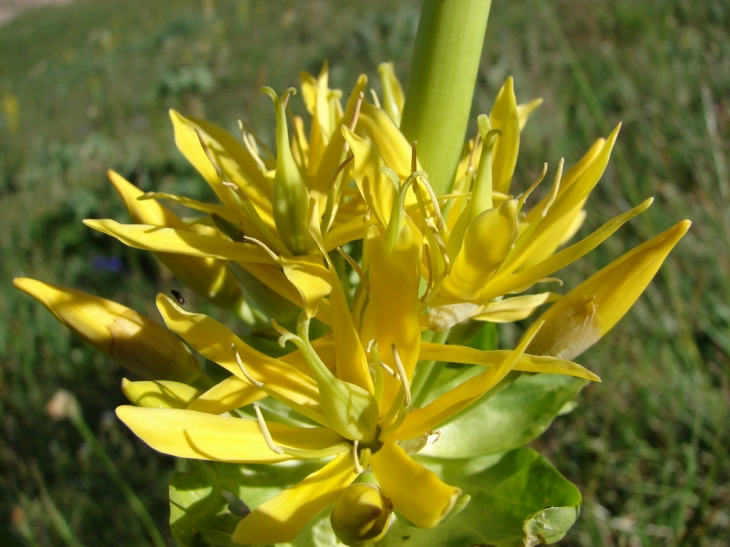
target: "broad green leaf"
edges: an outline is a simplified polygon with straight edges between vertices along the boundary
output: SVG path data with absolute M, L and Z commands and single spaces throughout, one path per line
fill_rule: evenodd
M 502 452 L 525 445 L 543 433 L 568 402 L 572 400 L 586 384 L 585 380 L 554 374 L 524 374 L 490 397 L 481 399 L 439 428 L 441 435 L 438 441 L 423 451 L 424 455 L 442 458 L 460 458 Z
M 409 526 L 397 519 L 382 541 L 378 543 L 379 547 L 470 547 L 474 545 L 491 545 L 497 547 L 521 547 L 527 532 L 532 546 L 542 543 L 553 543 L 563 537 L 579 515 L 581 499 L 579 490 L 556 471 L 548 461 L 532 449 L 521 448 L 501 455 L 462 460 L 440 460 L 421 457 L 420 461 L 438 473 L 446 481 L 461 488 L 472 499 L 462 512 L 431 530 L 425 530 Z

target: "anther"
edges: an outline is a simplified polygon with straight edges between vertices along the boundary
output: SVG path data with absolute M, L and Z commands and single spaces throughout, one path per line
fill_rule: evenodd
M 284 454 L 284 452 L 274 443 L 266 424 L 258 404 L 254 404 L 254 409 L 256 414 L 259 427 L 262 435 L 267 445 L 271 450 L 277 454 Z
M 377 341 L 376 339 L 372 339 L 367 343 L 366 348 L 366 353 L 370 353 L 373 346 L 375 346 L 377 350 Z
M 410 407 L 411 401 L 410 383 L 407 376 L 402 362 L 395 344 L 391 344 L 391 346 L 395 362 L 399 372 L 400 380 L 403 386 L 404 392 L 404 405 L 406 408 Z
M 378 108 L 381 108 L 381 104 L 378 97 L 376 92 L 375 89 L 371 88 L 370 90 L 372 97 L 374 105 Z
M 561 158 L 559 162 L 557 171 L 555 177 L 553 187 L 550 194 L 548 201 L 540 214 L 543 219 L 547 214 L 550 208 L 556 199 L 560 188 L 560 184 L 561 180 L 563 167 L 564 163 L 564 158 Z
M 396 373 L 391 367 L 381 360 L 378 363 L 387 373 L 396 378 L 397 378 L 397 374 Z
M 369 291 L 369 284 L 365 276 L 360 267 L 341 247 L 337 247 L 337 250 L 354 270 L 358 276 L 365 289 Z
M 231 343 L 231 348 L 233 349 L 234 353 L 237 363 L 245 378 L 253 385 L 259 388 L 263 388 L 264 384 L 254 379 L 247 370 L 241 359 L 239 354 L 235 347 L 235 344 Z
M 361 474 L 364 471 L 360 463 L 358 453 L 358 449 L 359 441 L 355 440 L 352 445 L 351 453 L 352 455 L 355 471 L 357 474 Z
M 356 103 L 353 115 L 349 129 L 353 132 L 359 118 L 361 107 L 364 99 L 364 95 L 362 91 L 359 94 L 358 99 Z
M 548 165 L 547 163 L 544 163 L 542 171 L 540 175 L 536 181 L 524 192 L 518 197 L 518 205 L 520 210 L 525 202 L 529 196 L 534 190 L 542 181 L 547 173 Z

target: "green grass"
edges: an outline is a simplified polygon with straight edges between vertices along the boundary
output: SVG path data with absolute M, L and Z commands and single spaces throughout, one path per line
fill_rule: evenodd
M 300 69 L 317 73 L 323 59 L 329 59 L 333 84 L 347 91 L 362 71 L 374 78 L 378 61 L 393 60 L 404 82 L 418 15 L 418 2 L 374 2 L 376 15 L 351 3 L 242 1 L 236 2 L 98 0 L 32 11 L 0 28 L 0 317 L 0 545 L 147 545 L 144 528 L 98 458 L 69 421 L 51 422 L 44 405 L 59 387 L 76 394 L 88 423 L 124 478 L 141 498 L 167 538 L 167 482 L 175 462 L 151 452 L 117 422 L 111 411 L 124 400 L 118 386 L 124 371 L 70 336 L 42 307 L 11 288 L 10 278 L 23 275 L 82 288 L 154 315 L 153 295 L 175 283 L 149 257 L 83 228 L 80 218 L 127 218 L 103 175 L 111 166 L 144 188 L 208 198 L 199 179 L 174 148 L 167 108 L 204 116 L 233 131 L 239 117 L 270 140 L 274 110 L 258 90 L 264 83 L 278 90 L 297 84 Z M 632 247 L 686 217 L 695 223 L 634 309 L 603 341 L 579 359 L 604 379 L 581 393 L 578 409 L 559 419 L 535 444 L 584 494 L 583 516 L 563 544 L 589 546 L 724 546 L 730 536 L 730 371 L 730 301 L 727 287 L 730 183 L 727 164 L 730 160 L 730 6 L 720 0 L 635 3 L 629 0 L 531 0 L 523 3 L 494 2 L 474 113 L 487 112 L 504 77 L 514 75 L 519 102 L 541 96 L 546 100 L 525 129 L 515 185 L 527 186 L 547 160 L 552 170 L 561 156 L 569 164 L 618 121 L 624 122 L 612 163 L 589 204 L 585 233 L 648 196 L 656 196 L 655 205 L 582 262 L 560 274 L 569 287 Z M 122 272 L 100 272 L 91 261 L 99 255 L 120 257 Z M 8 97 L 16 97 L 19 109 L 17 132 L 7 114 Z

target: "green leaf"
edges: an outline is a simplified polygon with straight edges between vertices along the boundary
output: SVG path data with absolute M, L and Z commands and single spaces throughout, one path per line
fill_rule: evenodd
M 533 546 L 542 543 L 553 543 L 562 538 L 579 515 L 581 496 L 577 488 L 563 477 L 548 461 L 532 449 L 521 448 L 503 454 L 463 460 L 443 460 L 421 457 L 419 461 L 436 472 L 448 483 L 461 488 L 464 494 L 471 496 L 471 501 L 462 512 L 431 530 L 415 528 L 396 520 L 378 547 L 470 547 L 474 545 L 493 545 L 499 547 Z
M 584 380 L 555 374 L 521 374 L 518 378 L 493 395 L 484 397 L 439 428 L 441 435 L 438 441 L 423 451 L 424 455 L 443 458 L 462 458 L 502 452 L 525 445 L 541 435 L 557 416 L 564 412 L 566 406 L 588 382 Z
M 195 545 L 195 537 L 198 531 L 210 529 L 216 529 L 227 532 L 231 525 L 230 517 L 236 518 L 227 511 L 228 501 L 223 495 L 216 476 L 210 467 L 202 461 L 188 460 L 188 473 L 175 473 L 171 478 L 169 487 L 170 503 L 170 521 L 172 534 L 178 543 L 184 547 Z

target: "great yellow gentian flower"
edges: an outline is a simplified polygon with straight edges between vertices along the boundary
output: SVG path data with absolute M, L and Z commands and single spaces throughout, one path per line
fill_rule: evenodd
M 418 292 L 421 273 L 422 233 L 413 221 L 402 212 L 389 219 L 396 227 L 384 230 L 374 223 L 368 228 L 365 240 L 361 289 L 357 292 L 352 311 L 330 262 L 321 277 L 330 283 L 329 306 L 332 332 L 312 342 L 308 336 L 310 314 L 301 313 L 295 334 L 277 326 L 282 336 L 279 343 L 293 342 L 298 350 L 278 360 L 253 349 L 222 324 L 204 315 L 184 311 L 170 297 L 159 295 L 156 302 L 166 324 L 200 354 L 230 371 L 233 376 L 191 400 L 189 391 L 164 400 L 148 395 L 176 389 L 170 382 L 164 386 L 144 385 L 150 404 L 166 408 L 121 406 L 116 414 L 142 439 L 158 451 L 180 457 L 243 463 L 273 463 L 296 459 L 334 457 L 318 471 L 259 506 L 241 521 L 233 534 L 234 541 L 244 544 L 264 544 L 291 541 L 312 517 L 330 505 L 362 473 L 371 471 L 384 497 L 412 524 L 426 529 L 438 525 L 462 493 L 410 458 L 409 452 L 420 449 L 437 426 L 480 398 L 513 370 L 560 373 L 594 380 L 598 377 L 574 363 L 560 358 L 530 356 L 524 352 L 542 323 L 529 330 L 514 351 L 480 351 L 465 347 L 421 342 Z M 410 385 L 418 360 L 445 359 L 450 361 L 482 365 L 486 370 L 420 408 L 412 408 Z M 258 406 L 250 419 L 223 414 L 251 403 L 266 394 L 303 415 L 316 425 L 312 427 L 295 427 L 265 419 Z M 319 224 L 310 220 L 309 229 L 315 243 L 323 245 Z

